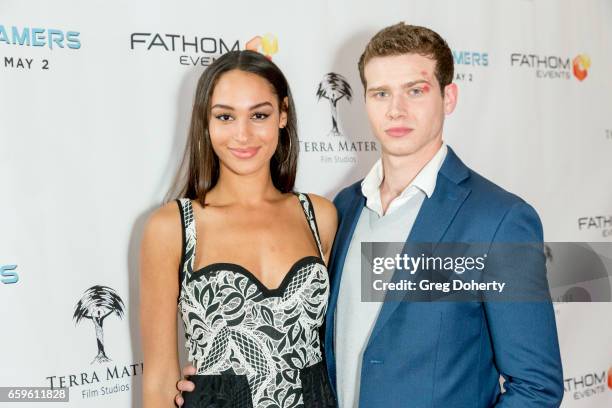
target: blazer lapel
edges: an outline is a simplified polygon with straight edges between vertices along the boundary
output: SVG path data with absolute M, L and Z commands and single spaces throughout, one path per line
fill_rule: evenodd
M 331 288 L 326 321 L 326 327 L 333 332 L 334 318 L 343 267 L 354 231 L 361 213 L 365 205 L 365 197 L 359 193 L 354 198 L 350 208 L 343 217 L 336 236 L 334 250 L 332 254 L 332 265 Z
M 359 191 L 354 194 L 348 210 L 343 214 L 335 240 L 331 256 L 330 273 L 331 285 L 330 294 L 326 316 L 325 325 L 325 348 L 326 362 L 331 385 L 334 395 L 336 392 L 336 386 L 334 344 L 335 314 L 342 272 L 348 249 L 359 217 L 365 205 L 365 198 Z
M 449 146 L 446 159 L 437 176 L 436 185 L 433 195 L 424 201 L 406 242 L 403 252 L 409 252 L 407 248 L 410 242 L 417 243 L 430 243 L 435 245 L 440 242 L 462 204 L 470 193 L 470 189 L 459 184 L 463 180 L 469 176 L 469 172 L 466 166 L 460 161 Z M 399 305 L 400 301 L 384 301 L 368 343 L 370 344 L 387 322 L 392 314 Z

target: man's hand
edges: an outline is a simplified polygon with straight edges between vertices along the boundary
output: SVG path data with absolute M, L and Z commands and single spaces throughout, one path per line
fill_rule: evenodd
M 194 390 L 195 384 L 187 379 L 188 376 L 196 374 L 196 368 L 192 365 L 188 365 L 182 369 L 182 373 L 184 379 L 177 382 L 176 386 L 179 393 L 175 397 L 175 402 L 179 408 L 185 403 L 180 392 L 185 391 L 190 392 Z

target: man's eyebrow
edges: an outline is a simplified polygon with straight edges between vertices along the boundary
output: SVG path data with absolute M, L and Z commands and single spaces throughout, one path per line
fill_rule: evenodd
M 383 86 L 372 87 L 367 89 L 366 92 L 371 92 L 378 91 L 386 90 L 390 89 L 386 86 L 382 85 Z
M 253 110 L 264 106 L 268 106 L 272 107 L 273 105 L 269 102 L 265 101 L 267 102 L 262 102 L 254 105 L 249 108 L 249 110 Z M 217 108 L 228 110 L 234 110 L 234 108 L 228 105 L 220 104 L 216 104 L 211 107 L 211 110 Z
M 423 79 L 419 80 L 411 81 L 402 85 L 402 88 L 410 88 L 418 84 L 423 83 L 431 85 L 431 84 L 428 80 Z
M 402 88 L 410 88 L 418 84 L 423 83 L 431 85 L 431 84 L 428 80 L 424 79 L 420 79 L 420 80 L 411 81 L 406 83 L 402 85 Z M 366 92 L 368 92 L 385 91 L 389 89 L 389 87 L 385 85 L 381 85 L 381 86 L 372 87 L 367 89 Z

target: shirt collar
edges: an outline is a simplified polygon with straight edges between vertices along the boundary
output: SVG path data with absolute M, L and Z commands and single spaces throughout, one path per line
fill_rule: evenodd
M 434 193 L 438 172 L 442 165 L 447 154 L 447 145 L 443 142 L 442 146 L 430 160 L 419 172 L 412 181 L 402 192 L 397 198 L 403 197 L 407 195 L 413 186 L 424 192 L 428 198 Z M 371 208 L 370 202 L 380 202 L 380 191 L 379 189 L 384 177 L 384 172 L 381 159 L 378 159 L 361 183 L 362 192 L 367 201 L 366 205 Z

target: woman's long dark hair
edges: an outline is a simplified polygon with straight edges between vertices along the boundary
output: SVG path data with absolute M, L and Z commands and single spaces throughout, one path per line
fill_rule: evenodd
M 204 207 L 206 193 L 212 189 L 218 181 L 220 170 L 219 160 L 212 147 L 209 133 L 210 103 L 214 89 L 221 75 L 235 69 L 255 74 L 267 80 L 274 87 L 280 110 L 287 109 L 287 122 L 285 127 L 280 129 L 278 146 L 270 162 L 271 177 L 274 185 L 278 190 L 284 193 L 292 191 L 295 183 L 298 155 L 297 118 L 289 86 L 285 77 L 279 68 L 270 60 L 258 52 L 245 50 L 228 52 L 213 62 L 202 74 L 197 85 L 186 149 L 175 180 L 166 198 L 168 200 L 179 197 L 197 199 Z M 289 106 L 284 106 L 283 101 L 286 96 Z

